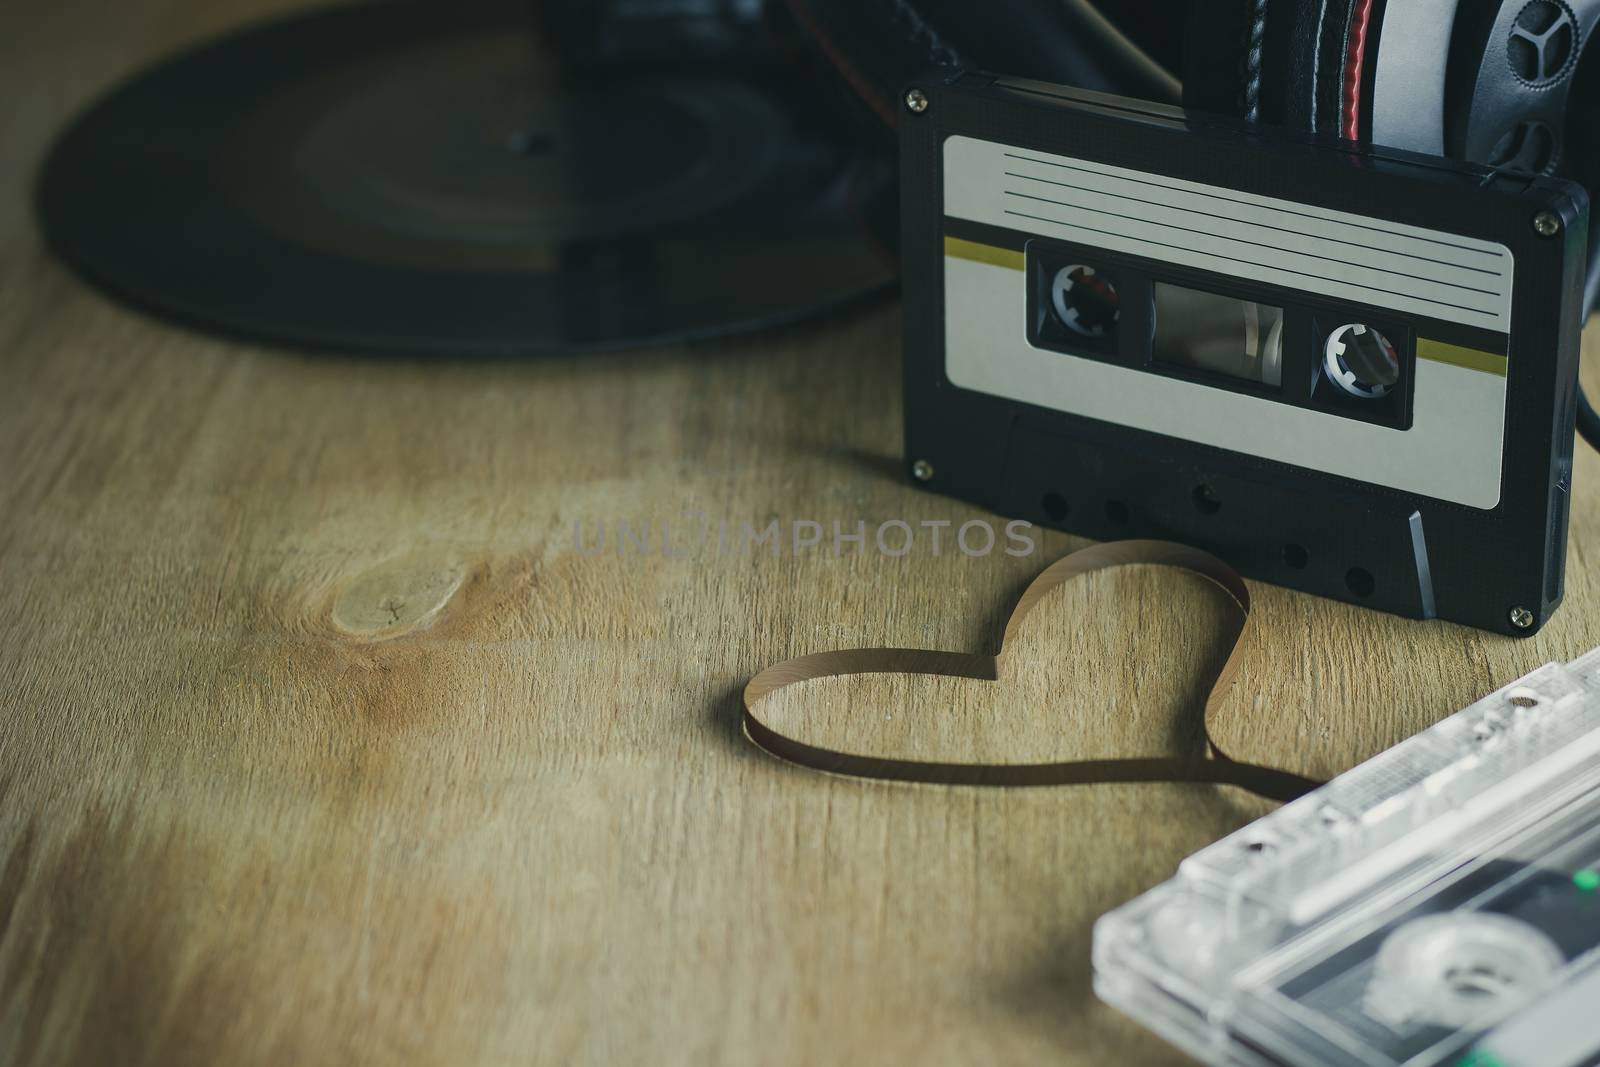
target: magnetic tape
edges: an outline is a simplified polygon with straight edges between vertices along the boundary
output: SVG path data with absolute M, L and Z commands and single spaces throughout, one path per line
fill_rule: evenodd
M 962 72 L 907 91 L 902 134 L 906 459 L 928 487 L 1093 538 L 1157 537 L 1200 545 L 1257 578 L 1414 617 L 1438 617 L 1519 636 L 1536 631 L 1561 601 L 1588 212 L 1583 188 L 1567 181 L 1326 140 L 1038 82 Z

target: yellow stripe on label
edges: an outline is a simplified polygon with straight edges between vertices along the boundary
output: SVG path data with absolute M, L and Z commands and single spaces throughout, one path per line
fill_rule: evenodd
M 1471 370 L 1503 377 L 1507 376 L 1507 356 L 1418 337 L 1416 347 L 1417 358 L 1453 365 Z
M 1025 269 L 1025 257 L 1023 251 L 1016 251 L 948 236 L 944 240 L 944 251 L 946 256 L 1021 271 Z

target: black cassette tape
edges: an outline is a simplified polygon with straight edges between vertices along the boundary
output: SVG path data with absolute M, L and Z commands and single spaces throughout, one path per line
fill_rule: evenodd
M 1152 537 L 1184 541 L 1217 553 L 1251 577 L 1412 617 L 1438 617 L 1519 636 L 1537 631 L 1562 598 L 1588 202 L 1580 187 L 1398 152 L 1322 142 L 1157 105 L 970 72 L 910 91 L 903 129 L 906 450 L 912 475 L 932 489 L 1096 539 Z

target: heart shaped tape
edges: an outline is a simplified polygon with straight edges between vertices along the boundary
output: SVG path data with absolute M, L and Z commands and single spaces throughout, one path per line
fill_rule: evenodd
M 1250 595 L 1241 577 L 1221 560 L 1198 549 L 1162 541 L 1132 540 L 1094 545 L 1071 554 L 1048 567 L 1027 588 L 1008 621 L 999 653 L 994 656 L 929 650 L 874 648 L 815 653 L 769 666 L 751 679 L 744 692 L 744 731 L 751 742 L 777 757 L 817 771 L 863 778 L 938 784 L 1017 787 L 1120 782 L 1203 782 L 1236 786 L 1273 800 L 1291 800 L 1323 784 L 1288 771 L 1232 760 L 1218 745 L 1210 732 L 1213 720 L 1235 682 L 1241 645 L 1250 627 Z M 760 716 L 764 700 L 779 689 L 801 682 L 835 676 L 893 673 L 932 675 L 991 681 L 1000 679 L 1000 662 L 1025 617 L 1053 590 L 1082 575 L 1132 564 L 1147 564 L 1179 568 L 1201 575 L 1224 589 L 1241 611 L 1228 656 L 1213 680 L 1204 703 L 1202 723 L 1209 751 L 1208 756 L 1129 758 L 1022 764 L 933 762 L 887 758 L 815 746 L 779 731 Z

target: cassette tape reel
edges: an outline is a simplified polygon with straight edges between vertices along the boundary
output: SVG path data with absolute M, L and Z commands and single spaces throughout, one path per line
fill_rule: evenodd
M 1518 636 L 1537 631 L 1562 598 L 1578 343 L 1588 225 L 1588 198 L 1577 184 L 1381 149 L 1362 148 L 1044 83 L 964 72 L 911 91 L 902 128 L 906 460 L 929 488 L 1096 539 L 1151 537 L 1186 541 L 1219 555 L 1252 577 L 1413 617 L 1438 617 Z

